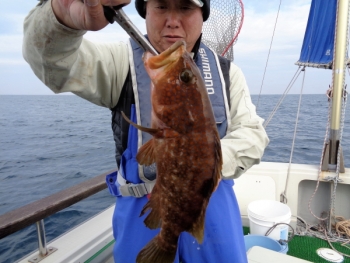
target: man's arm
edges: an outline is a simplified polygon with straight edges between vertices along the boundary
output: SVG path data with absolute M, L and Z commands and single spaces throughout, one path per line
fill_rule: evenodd
M 119 95 L 129 68 L 127 45 L 121 42 L 114 44 L 97 44 L 83 39 L 86 30 L 72 29 L 59 22 L 51 6 L 51 1 L 47 1 L 32 10 L 26 18 L 24 24 L 23 56 L 30 65 L 37 77 L 55 93 L 71 92 L 96 104 L 110 108 L 114 107 L 119 99 Z
M 262 125 L 263 120 L 256 114 L 255 106 L 252 103 L 250 95 L 243 73 L 237 66 L 232 63 L 230 69 L 230 80 L 231 84 L 230 89 L 230 98 L 231 106 L 230 110 L 231 120 L 231 124 L 228 128 L 228 133 L 221 141 L 222 150 L 224 162 L 222 173 L 224 179 L 228 179 L 237 178 L 253 165 L 259 163 L 263 154 L 265 148 L 269 141 L 266 132 Z

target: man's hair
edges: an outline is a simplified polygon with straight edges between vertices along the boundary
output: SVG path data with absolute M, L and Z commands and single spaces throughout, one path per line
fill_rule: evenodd
M 141 17 L 144 18 L 145 18 L 146 14 L 146 7 L 145 0 L 135 0 L 135 5 L 136 9 Z M 206 21 L 208 18 L 210 14 L 210 0 L 200 0 L 203 2 L 203 6 L 201 7 L 203 14 L 203 21 Z

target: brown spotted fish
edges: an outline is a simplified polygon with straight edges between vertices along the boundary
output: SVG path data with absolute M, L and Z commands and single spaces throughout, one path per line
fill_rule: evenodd
M 150 165 L 156 162 L 157 172 L 157 179 L 149 201 L 142 210 L 141 215 L 150 211 L 144 222 L 151 230 L 161 227 L 159 234 L 155 237 L 139 252 L 136 263 L 173 263 L 176 254 L 178 239 L 181 232 L 186 231 L 190 233 L 201 243 L 204 235 L 205 212 L 211 195 L 218 185 L 222 167 L 222 157 L 220 139 L 210 101 L 201 75 L 191 56 L 186 50 L 185 41 L 178 41 L 162 53 L 156 56 L 146 53 L 143 58 L 145 67 L 151 79 L 152 85 L 151 95 L 152 107 L 152 127 L 148 128 L 129 122 L 137 128 L 150 134 L 154 137 L 140 148 L 137 155 L 137 161 L 142 165 Z

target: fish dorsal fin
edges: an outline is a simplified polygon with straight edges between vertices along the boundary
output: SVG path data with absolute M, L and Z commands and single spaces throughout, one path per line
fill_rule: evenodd
M 153 135 L 159 132 L 159 129 L 149 128 L 141 126 L 133 122 L 125 115 L 123 111 L 121 113 L 123 117 L 128 123 L 132 125 L 136 128 L 144 132 L 146 132 L 152 135 Z
M 154 145 L 154 140 L 152 139 L 149 141 L 140 148 L 136 157 L 137 160 L 139 164 L 148 166 L 155 162 Z M 131 121 L 124 113 L 125 112 L 121 112 L 122 115 L 125 120 L 136 128 L 140 130 L 151 134 L 152 135 L 159 133 L 160 130 L 158 129 L 149 128 L 141 126 Z
M 153 138 L 146 143 L 140 147 L 136 156 L 136 159 L 140 165 L 143 165 L 148 166 L 154 163 L 155 161 L 154 141 L 154 139 Z

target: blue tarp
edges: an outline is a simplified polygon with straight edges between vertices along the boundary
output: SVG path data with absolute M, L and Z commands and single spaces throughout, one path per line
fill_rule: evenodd
M 318 67 L 330 67 L 333 60 L 334 40 L 336 18 L 337 0 L 313 0 L 311 4 L 310 11 L 302 48 L 299 61 L 296 63 L 299 65 Z

